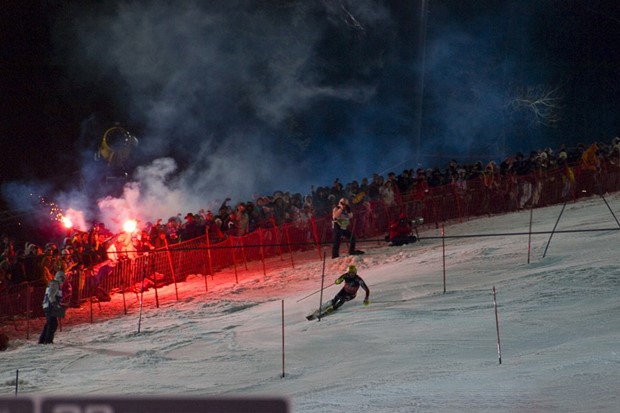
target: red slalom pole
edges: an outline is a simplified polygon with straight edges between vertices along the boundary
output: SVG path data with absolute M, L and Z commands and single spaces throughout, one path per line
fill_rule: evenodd
M 285 376 L 285 337 L 284 306 L 284 300 L 281 301 L 282 317 L 282 376 L 280 377 L 284 378 Z
M 325 267 L 325 262 L 326 258 L 325 249 L 323 252 L 323 265 L 321 283 L 319 310 L 318 321 L 322 320 L 321 319 L 321 314 L 323 310 L 322 306 L 323 304 L 323 293 L 324 287 Z

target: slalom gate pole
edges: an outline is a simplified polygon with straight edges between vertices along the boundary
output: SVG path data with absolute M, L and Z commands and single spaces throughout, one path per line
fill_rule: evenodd
M 18 392 L 19 375 L 19 371 L 17 368 L 16 372 L 15 389 L 15 396 L 17 396 Z
M 173 264 L 172 259 L 172 258 L 167 239 L 163 239 L 165 240 L 165 246 L 169 265 L 174 284 L 175 288 L 176 300 L 178 301 L 179 299 L 177 282 Z M 156 276 L 155 279 L 155 285 L 157 284 L 156 281 Z
M 547 250 L 549 246 L 551 240 L 553 236 L 561 217 L 564 211 L 567 204 L 568 200 L 566 200 L 557 219 L 553 229 L 550 235 L 548 242 L 546 246 L 543 254 L 543 258 L 546 256 Z
M 140 333 L 143 304 L 144 283 L 146 271 L 144 268 L 141 286 L 140 300 L 139 305 L 139 316 L 138 329 L 138 333 Z M 155 283 L 157 281 L 155 276 Z
M 315 244 L 317 248 L 319 256 L 319 259 L 322 259 L 321 254 L 321 247 L 320 243 L 316 226 L 316 221 L 315 223 L 314 215 L 312 215 L 310 220 L 312 228 L 313 237 L 314 237 Z
M 259 237 L 260 250 L 263 275 L 266 276 L 265 255 L 264 245 L 263 230 L 260 226 L 258 229 Z
M 125 277 L 125 274 L 123 274 L 122 285 L 121 291 L 122 295 L 124 311 L 125 316 L 126 315 L 128 314 L 126 302 L 125 291 L 126 287 L 125 285 L 125 281 L 127 277 Z
M 294 258 L 289 232 L 289 224 L 285 224 L 284 226 L 284 230 L 289 251 L 290 258 L 291 260 L 291 265 L 293 269 L 295 269 Z
M 282 376 L 280 377 L 284 378 L 285 376 L 285 348 L 284 319 L 284 300 L 282 300 L 282 351 Z
M 610 211 L 610 212 L 614 218 L 619 227 L 620 227 L 620 223 L 614 213 L 607 201 L 603 194 L 601 192 L 601 195 L 600 195 L 606 205 Z
M 325 273 L 326 255 L 324 249 L 323 254 L 323 262 L 322 271 L 320 297 L 319 310 L 318 321 L 322 320 L 321 319 L 322 306 L 323 298 L 324 281 Z
M 502 362 L 501 352 L 500 337 L 499 329 L 498 312 L 497 308 L 496 291 L 495 286 L 493 286 L 493 298 L 495 314 L 496 325 L 497 337 L 497 343 L 498 355 L 499 363 L 501 366 Z
M 532 230 L 533 210 L 533 206 L 531 206 L 530 209 L 529 231 L 528 240 L 528 254 L 527 263 L 530 264 L 531 243 Z
M 207 248 L 207 253 L 209 265 L 209 271 L 213 281 L 214 274 L 213 272 L 212 257 L 211 248 L 209 232 L 209 228 L 207 227 L 205 231 L 205 235 Z
M 445 251 L 445 227 L 442 223 L 442 248 L 443 268 L 443 292 L 445 295 L 446 291 L 446 272 Z
M 235 247 L 233 243 L 232 236 L 229 236 L 228 239 L 230 246 L 230 250 L 233 263 L 235 278 L 235 283 L 237 284 L 239 283 L 237 265 L 235 254 Z
M 33 287 L 29 284 L 28 284 L 26 288 L 27 289 L 26 300 L 26 305 L 27 309 L 26 314 L 26 338 L 29 339 L 30 337 L 30 329 L 31 311 L 32 313 L 31 304 L 31 297 L 34 291 Z

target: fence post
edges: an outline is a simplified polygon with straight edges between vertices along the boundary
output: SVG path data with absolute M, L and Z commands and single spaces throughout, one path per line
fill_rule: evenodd
M 288 229 L 289 229 L 289 224 L 287 223 L 285 224 L 284 225 L 284 229 L 287 243 L 291 260 L 292 268 L 294 269 L 295 267 L 294 260 L 291 243 L 290 241 L 290 237 Z
M 263 229 L 264 228 L 260 227 L 258 229 L 259 233 L 260 251 L 263 271 L 263 275 L 266 276 L 265 256 L 264 245 Z
M 276 224 L 275 219 L 273 216 L 271 219 L 277 246 L 279 255 L 281 260 L 283 261 L 284 260 L 282 252 L 282 246 L 280 240 L 280 238 L 277 225 Z
M 163 239 L 165 240 L 165 246 L 169 265 L 175 287 L 176 299 L 179 300 L 177 283 L 174 269 L 172 261 L 171 253 L 169 247 L 169 245 L 167 239 Z M 155 278 L 155 285 L 156 283 L 156 276 Z
M 31 303 L 32 299 L 32 295 L 34 292 L 34 288 L 29 283 L 26 287 L 27 295 L 26 293 L 26 297 L 27 317 L 26 315 L 27 323 L 27 327 L 26 338 L 29 339 L 30 331 L 30 315 L 32 311 L 32 305 Z
M 247 257 L 246 255 L 244 241 L 245 235 L 243 236 L 238 236 L 240 245 L 239 246 L 240 249 L 242 253 L 243 263 L 244 261 L 244 266 L 245 270 L 248 270 L 247 261 Z
M 228 236 L 228 240 L 230 245 L 231 257 L 232 257 L 234 270 L 236 282 L 237 284 L 239 283 L 238 276 L 237 266 L 235 254 L 235 248 L 233 244 L 232 238 L 234 238 L 232 236 Z
M 122 280 L 121 290 L 123 302 L 124 312 L 126 316 L 128 312 L 127 310 L 126 299 L 125 295 L 126 281 L 128 277 L 126 271 L 123 271 Z M 137 257 L 136 259 L 128 261 L 130 267 L 130 271 L 128 271 L 129 275 L 133 274 L 133 270 L 135 269 L 135 262 L 137 261 Z
M 315 244 L 317 248 L 319 256 L 319 259 L 322 259 L 321 247 L 316 226 L 315 218 L 313 214 L 311 218 L 311 223 L 313 234 L 315 240 Z
M 206 237 L 207 251 L 209 266 L 209 271 L 212 278 L 213 280 L 214 275 L 212 263 L 212 259 L 211 248 L 209 232 L 209 227 L 207 227 L 205 231 L 206 232 L 205 237 Z M 214 225 L 216 224 L 211 224 Z

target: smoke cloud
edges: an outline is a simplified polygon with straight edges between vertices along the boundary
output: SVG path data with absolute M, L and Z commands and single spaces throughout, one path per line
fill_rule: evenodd
M 464 160 L 480 155 L 491 159 L 508 153 L 516 146 L 502 136 L 509 136 L 503 109 L 518 55 L 509 51 L 523 39 L 523 30 L 509 33 L 500 29 L 513 9 L 497 5 L 455 24 L 453 15 L 435 6 L 428 25 L 425 66 L 420 66 L 420 4 L 375 0 L 325 0 L 318 2 L 296 0 L 244 1 L 238 0 L 169 2 L 171 1 L 115 1 L 73 5 L 57 14 L 54 29 L 54 47 L 77 91 L 90 90 L 82 96 L 85 105 L 95 106 L 105 100 L 102 111 L 85 120 L 80 143 L 82 191 L 56 191 L 56 198 L 75 210 L 83 210 L 85 221 L 102 221 L 115 228 L 126 215 L 146 221 L 217 207 L 227 196 L 239 203 L 278 190 L 309 193 L 311 186 L 327 186 L 338 177 L 343 183 L 380 173 L 418 167 L 444 166 L 450 158 L 459 156 Z M 108 128 L 114 120 L 123 123 L 140 141 L 132 155 L 133 173 L 121 193 L 103 195 L 100 181 L 106 171 L 92 162 L 92 137 L 95 123 Z M 423 73 L 425 95 L 420 153 L 414 139 L 418 79 Z M 13 193 L 23 196 L 30 188 L 18 191 Z

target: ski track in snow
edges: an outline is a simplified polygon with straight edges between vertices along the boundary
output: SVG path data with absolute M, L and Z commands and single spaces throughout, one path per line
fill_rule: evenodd
M 507 412 L 613 412 L 620 410 L 620 308 L 617 297 L 620 287 L 616 245 L 620 234 L 613 231 L 554 235 L 546 257 L 542 257 L 550 236 L 532 236 L 528 265 L 528 236 L 485 237 L 437 239 L 439 229 L 426 229 L 420 242 L 400 247 L 369 245 L 365 255 L 325 261 L 325 302 L 341 288 L 331 283 L 352 263 L 371 288 L 371 305 L 362 306 L 363 293 L 333 314 L 318 321 L 307 321 L 304 316 L 319 306 L 320 294 L 308 295 L 319 288 L 324 263 L 317 261 L 264 275 L 241 274 L 239 285 L 209 277 L 209 292 L 205 292 L 203 276 L 190 276 L 179 288 L 179 300 L 163 300 L 158 310 L 146 296 L 138 333 L 138 302 L 130 298 L 129 315 L 68 327 L 57 334 L 54 346 L 38 346 L 34 340 L 16 339 L 9 350 L 0 354 L 0 393 L 10 396 L 16 384 L 10 378 L 19 369 L 21 394 L 97 394 L 233 396 L 238 395 L 281 396 L 288 399 L 294 412 Z M 612 228 L 615 224 L 606 206 L 596 197 L 567 206 L 557 229 Z M 514 214 L 480 219 L 446 226 L 446 235 L 527 232 L 529 224 L 529 210 Z M 534 211 L 533 231 L 552 230 L 561 207 L 555 206 Z M 503 361 L 499 366 L 492 289 L 496 286 Z M 285 310 L 286 376 L 281 378 L 281 323 L 282 299 Z M 175 293 L 170 285 L 160 291 L 162 297 Z M 444 247 L 446 288 L 443 293 Z M 619 196 L 612 196 L 611 205 L 618 203 Z

